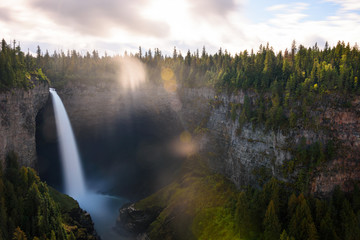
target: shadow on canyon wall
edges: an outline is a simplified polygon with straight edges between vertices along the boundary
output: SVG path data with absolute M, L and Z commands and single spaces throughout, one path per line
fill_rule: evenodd
M 121 196 L 133 200 L 139 199 L 157 190 L 171 181 L 180 165 L 184 156 L 180 155 L 174 151 L 171 143 L 181 134 L 182 128 L 178 119 L 174 118 L 174 112 L 160 112 L 144 111 L 140 108 L 127 108 L 126 117 L 122 111 L 112 114 L 112 121 L 98 121 L 94 124 L 81 123 L 81 117 L 72 118 L 72 112 L 76 112 L 76 103 L 67 110 L 72 123 L 84 170 L 88 188 L 99 192 Z M 37 146 L 39 176 L 50 185 L 62 191 L 62 172 L 52 102 L 50 98 L 46 105 L 37 116 L 36 140 Z M 84 117 L 82 121 L 91 121 L 88 117 Z M 97 110 L 90 107 L 86 111 Z M 66 101 L 64 102 L 66 108 Z

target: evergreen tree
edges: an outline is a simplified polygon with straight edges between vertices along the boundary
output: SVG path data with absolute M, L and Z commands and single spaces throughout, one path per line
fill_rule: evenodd
M 331 207 L 330 207 L 325 215 L 320 221 L 319 233 L 321 237 L 321 239 L 328 240 L 338 239 L 336 235 L 335 229 L 333 224 L 333 220 L 331 214 Z
M 295 212 L 292 216 L 289 225 L 289 232 L 291 236 L 296 236 L 296 239 L 300 240 L 313 239 L 317 239 L 318 237 L 316 228 L 312 218 L 311 212 L 306 200 L 303 195 L 299 195 L 298 200 L 299 204 L 296 208 Z
M 251 225 L 250 212 L 247 198 L 245 192 L 241 192 L 237 200 L 235 217 L 237 224 L 240 238 L 246 238 L 248 235 L 251 228 L 250 223 Z
M 340 214 L 342 225 L 343 233 L 342 237 L 346 240 L 354 240 L 359 238 L 360 234 L 359 221 L 355 214 L 354 213 L 348 200 L 344 200 L 341 213 Z
M 352 195 L 352 204 L 354 212 L 357 213 L 359 210 L 360 212 L 360 192 L 358 184 L 356 184 L 355 183 L 354 188 Z
M 286 231 L 287 230 L 283 230 L 282 234 L 280 236 L 280 240 L 296 240 L 292 237 L 289 237 Z
M 271 200 L 269 204 L 265 215 L 264 222 L 264 230 L 265 228 L 264 235 L 264 239 L 267 240 L 278 240 L 280 235 L 281 230 L 281 226 L 276 213 L 273 200 Z
M 0 168 L 0 239 L 24 239 L 27 237 L 32 240 L 35 237 L 41 237 L 41 239 L 51 239 L 66 240 L 66 234 L 64 229 L 60 211 L 50 195 L 46 184 L 41 182 L 34 170 L 23 167 L 20 170 L 17 161 L 17 156 L 11 152 L 7 158 L 7 162 L 4 176 Z
M 14 232 L 13 237 L 12 239 L 15 240 L 27 240 L 25 233 L 18 227 L 17 227 Z
M 73 232 L 70 232 L 68 236 L 68 240 L 76 240 L 75 236 L 74 236 Z

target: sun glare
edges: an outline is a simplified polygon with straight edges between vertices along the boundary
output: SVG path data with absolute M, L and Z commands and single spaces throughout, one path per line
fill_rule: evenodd
M 140 87 L 146 80 L 146 72 L 145 67 L 137 58 L 131 57 L 124 57 L 120 62 L 120 69 L 119 82 L 122 86 L 124 89 L 133 91 Z
M 164 21 L 168 23 L 172 26 L 180 26 L 188 14 L 188 10 L 189 6 L 187 2 L 183 0 L 175 0 L 171 1 L 163 0 L 153 0 L 148 2 L 150 3 L 144 7 L 142 11 L 143 16 L 154 20 L 159 20 Z

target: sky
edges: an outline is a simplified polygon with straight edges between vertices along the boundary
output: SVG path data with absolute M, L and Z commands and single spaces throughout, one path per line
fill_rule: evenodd
M 327 40 L 331 47 L 339 41 L 349 42 L 352 46 L 360 40 L 360 0 L 354 0 L 233 0 L 0 0 L 0 37 L 5 39 L 8 43 L 14 40 L 19 41 L 23 51 L 36 52 L 36 48 L 39 44 L 43 52 L 48 49 L 50 54 L 54 51 L 74 49 L 83 54 L 94 49 L 98 50 L 100 54 L 122 54 L 126 51 L 134 53 L 138 52 L 139 46 L 144 50 L 158 48 L 164 53 L 171 56 L 174 46 L 184 54 L 188 49 L 193 52 L 204 47 L 211 53 L 218 51 L 220 47 L 234 54 L 247 49 L 257 51 L 260 45 L 269 43 L 276 51 L 291 47 L 292 40 L 309 48 L 316 43 L 322 48 Z

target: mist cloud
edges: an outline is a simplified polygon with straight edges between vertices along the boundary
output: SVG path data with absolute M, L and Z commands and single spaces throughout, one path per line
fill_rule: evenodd
M 192 13 L 200 18 L 204 18 L 211 21 L 214 20 L 225 19 L 229 12 L 236 11 L 237 7 L 241 7 L 240 1 L 230 0 L 225 0 L 221 1 L 215 0 L 193 0 L 191 1 L 190 1 Z
M 80 33 L 103 37 L 109 35 L 111 29 L 122 28 L 134 33 L 139 34 L 148 35 L 156 37 L 164 37 L 168 35 L 170 27 L 166 23 L 147 19 L 140 15 L 139 10 L 146 0 L 90 0 L 86 1 L 60 0 L 32 0 L 30 3 L 32 7 L 38 8 L 46 14 L 51 19 L 60 25 L 66 26 L 80 32 Z

